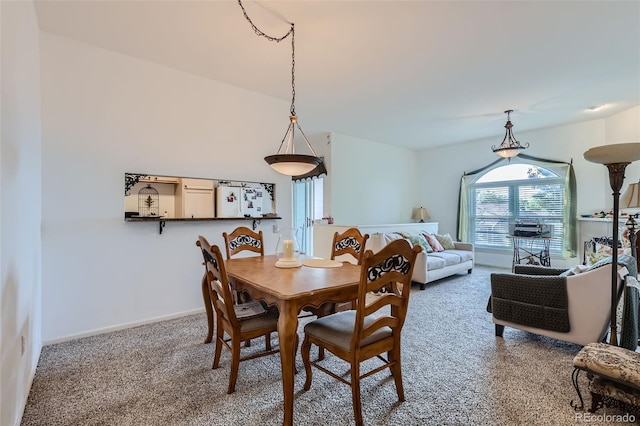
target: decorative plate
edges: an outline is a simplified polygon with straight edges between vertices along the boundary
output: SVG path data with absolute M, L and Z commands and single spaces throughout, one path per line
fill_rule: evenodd
M 342 267 L 343 263 L 339 261 L 326 259 L 302 259 L 302 265 L 310 267 L 327 268 L 331 268 Z

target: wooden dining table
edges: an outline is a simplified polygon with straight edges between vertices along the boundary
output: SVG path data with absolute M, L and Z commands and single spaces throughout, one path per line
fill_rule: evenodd
M 304 307 L 318 308 L 325 302 L 344 302 L 356 299 L 361 267 L 345 262 L 341 267 L 314 267 L 304 266 L 293 268 L 281 268 L 274 266 L 279 257 L 272 255 L 228 259 L 225 262 L 228 278 L 237 291 L 246 291 L 253 299 L 265 301 L 269 306 L 275 306 L 279 309 L 278 332 L 283 384 L 284 406 L 283 425 L 293 425 L 294 387 L 295 362 L 298 342 L 297 335 L 299 313 Z

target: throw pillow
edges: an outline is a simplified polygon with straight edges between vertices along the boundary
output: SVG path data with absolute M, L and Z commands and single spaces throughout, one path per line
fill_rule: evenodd
M 601 252 L 593 253 L 595 252 L 590 252 L 587 257 L 587 261 L 590 266 L 594 265 L 601 261 L 602 260 L 609 258 L 611 258 L 611 253 Z
M 433 250 L 427 241 L 422 234 L 406 234 L 406 237 L 414 246 L 417 245 L 421 246 L 423 250 L 427 253 L 431 253 L 434 251 Z
M 596 243 L 596 252 L 599 254 L 603 254 L 609 256 L 611 256 L 613 251 L 611 246 L 606 245 L 598 243 Z M 618 250 L 618 254 L 625 254 L 630 255 L 631 251 L 630 247 L 626 248 L 619 248 Z
M 427 233 L 423 233 L 423 235 L 435 253 L 436 252 L 440 252 L 444 251 L 444 248 L 434 235 L 429 234 Z
M 449 233 L 442 235 L 440 235 L 436 234 L 435 236 L 437 240 L 438 240 L 445 250 L 454 249 L 455 249 L 455 245 L 453 240 Z

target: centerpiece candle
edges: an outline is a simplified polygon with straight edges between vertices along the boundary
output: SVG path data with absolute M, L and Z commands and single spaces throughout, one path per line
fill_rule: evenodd
M 293 244 L 293 240 L 284 240 L 283 243 L 283 258 L 286 259 L 292 259 L 293 257 L 293 248 L 294 250 Z

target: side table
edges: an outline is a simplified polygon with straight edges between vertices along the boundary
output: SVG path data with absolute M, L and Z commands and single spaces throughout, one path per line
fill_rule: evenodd
M 513 236 L 509 235 L 508 238 L 512 239 L 513 243 L 513 251 L 512 272 L 515 272 L 515 265 L 522 264 L 528 264 L 546 266 L 551 266 L 549 250 L 550 246 L 551 237 L 533 236 L 529 237 L 521 236 Z

